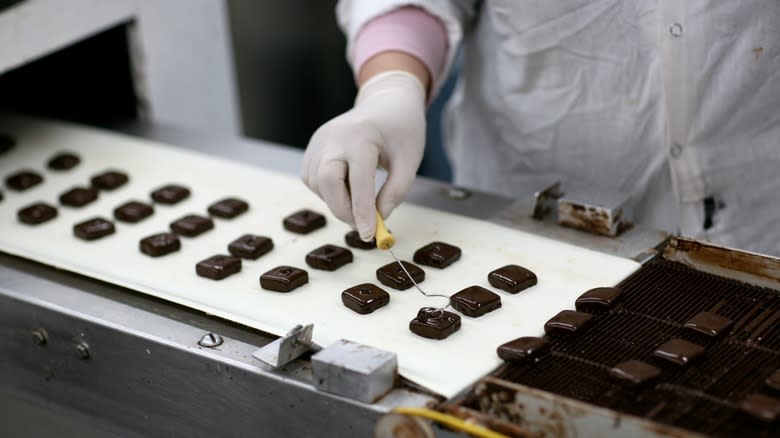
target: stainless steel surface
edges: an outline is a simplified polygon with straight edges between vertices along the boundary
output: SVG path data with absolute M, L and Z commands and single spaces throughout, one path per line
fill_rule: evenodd
M 684 264 L 694 269 L 720 276 L 780 291 L 780 258 L 734 249 L 681 237 L 673 237 L 663 249 L 663 258 Z
M 272 340 L 270 336 L 127 290 L 0 253 L 0 331 L 5 334 L 0 346 L 4 352 L 0 365 L 0 398 L 43 408 L 57 416 L 90 419 L 90 427 L 124 436 L 160 436 L 164 435 L 223 436 L 256 435 L 258 430 L 267 431 L 268 436 L 367 436 L 380 414 L 397 405 L 424 405 L 434 400 L 403 389 L 395 390 L 377 405 L 368 405 L 316 391 L 311 384 L 311 369 L 308 361 L 295 361 L 276 373 L 251 357 L 253 351 Z M 204 331 L 221 334 L 225 342 L 219 348 L 205 348 L 198 345 Z M 30 333 L 43 327 L 49 340 L 41 346 L 33 342 Z M 0 414 L 10 433 L 16 430 L 12 420 Z M 87 346 L 88 357 L 86 361 L 77 349 L 79 345 Z

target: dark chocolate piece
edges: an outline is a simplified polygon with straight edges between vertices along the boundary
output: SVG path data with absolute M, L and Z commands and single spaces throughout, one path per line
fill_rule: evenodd
M 775 390 L 780 391 L 780 369 L 778 369 L 765 380 L 766 385 Z
M 581 331 L 588 326 L 593 316 L 587 313 L 568 310 L 565 310 L 560 312 L 555 316 L 546 322 L 544 328 L 546 333 L 551 336 L 562 336 L 571 335 Z
M 215 255 L 207 259 L 200 261 L 196 266 L 196 271 L 197 275 L 215 280 L 220 280 L 241 271 L 242 263 L 240 258 L 226 255 Z
M 378 281 L 385 285 L 398 290 L 405 290 L 413 286 L 412 278 L 417 283 L 423 282 L 425 278 L 425 272 L 417 266 L 409 262 L 402 261 L 403 265 L 412 277 L 411 280 L 397 262 L 392 262 L 377 269 L 376 274 Z
M 608 310 L 614 306 L 622 293 L 621 289 L 614 287 L 601 287 L 597 288 L 591 289 L 581 295 L 575 302 L 576 311 L 586 312 L 592 314 Z
M 156 202 L 162 204 L 171 205 L 176 204 L 189 197 L 191 192 L 188 188 L 179 185 L 171 184 L 162 187 L 152 192 L 150 197 Z
M 155 212 L 152 206 L 138 201 L 130 201 L 116 208 L 113 213 L 115 218 L 120 221 L 132 223 L 136 223 L 150 216 Z
M 780 400 L 763 394 L 755 393 L 749 395 L 739 403 L 740 409 L 745 413 L 755 418 L 768 423 L 774 423 L 780 416 Z
M 74 225 L 73 229 L 76 236 L 84 240 L 91 241 L 113 234 L 116 231 L 113 223 L 103 218 L 97 217 Z
M 179 238 L 173 233 L 166 233 L 168 232 L 152 235 L 141 240 L 139 246 L 141 252 L 152 257 L 158 257 L 177 251 L 182 247 Z
M 227 245 L 229 252 L 234 256 L 254 260 L 271 251 L 274 247 L 273 242 L 270 238 L 263 236 L 259 236 L 250 234 L 246 234 Z
M 76 187 L 67 191 L 60 195 L 59 200 L 62 205 L 73 207 L 83 207 L 83 206 L 93 202 L 98 198 L 98 192 L 95 188 Z
M 91 186 L 100 190 L 106 190 L 111 191 L 127 183 L 129 179 L 128 174 L 115 170 L 110 170 L 94 176 L 91 179 Z
M 76 155 L 72 153 L 68 152 L 61 152 L 56 155 L 49 160 L 47 164 L 49 169 L 56 170 L 67 170 L 71 169 L 76 166 L 80 163 L 80 158 Z
M 348 246 L 359 249 L 368 250 L 376 248 L 376 239 L 372 237 L 371 241 L 367 242 L 363 241 L 357 231 L 353 230 L 345 234 L 345 241 Z
M 245 201 L 235 198 L 225 198 L 215 203 L 208 207 L 208 211 L 210 215 L 222 218 L 233 218 L 245 212 L 249 209 L 249 205 Z
M 501 307 L 501 301 L 499 295 L 489 290 L 479 286 L 471 286 L 460 291 L 450 297 L 450 303 L 454 309 L 466 316 L 473 317 L 479 317 L 485 314 Z
M 655 356 L 669 361 L 679 365 L 685 365 L 689 363 L 704 352 L 705 348 L 701 346 L 679 338 L 674 338 L 659 346 L 654 352 Z
M 685 323 L 684 328 L 712 337 L 716 337 L 725 332 L 733 325 L 731 320 L 711 312 L 700 312 Z
M 58 213 L 56 208 L 45 203 L 39 202 L 23 208 L 18 211 L 17 216 L 20 221 L 26 224 L 35 225 L 43 223 L 57 217 Z
M 349 263 L 353 262 L 353 255 L 351 251 L 345 248 L 334 245 L 326 244 L 312 251 L 306 255 L 306 262 L 311 268 L 329 271 L 333 271 Z
M 209 230 L 213 229 L 214 225 L 212 219 L 198 215 L 191 214 L 183 217 L 171 223 L 170 226 L 171 230 L 180 235 L 188 237 L 195 237 Z
M 349 288 L 342 292 L 341 297 L 343 304 L 348 308 L 359 314 L 369 314 L 375 311 L 375 310 L 388 304 L 391 296 L 385 291 L 372 283 L 365 283 Z
M 537 278 L 534 273 L 527 269 L 517 265 L 507 265 L 488 273 L 488 282 L 495 288 L 514 294 L 537 284 Z
M 43 181 L 43 177 L 38 173 L 28 170 L 22 170 L 7 177 L 5 181 L 7 186 L 11 189 L 17 191 L 23 191 L 39 184 Z
M 634 385 L 640 385 L 648 382 L 655 378 L 660 374 L 661 370 L 645 362 L 638 360 L 630 360 L 619 363 L 609 370 L 609 374 L 613 377 L 627 384 Z
M 439 309 L 430 307 L 426 307 L 419 310 L 417 316 L 409 323 L 409 328 L 413 333 L 426 338 L 440 340 L 446 338 L 459 329 L 461 325 L 461 319 L 459 315 Z
M 283 222 L 284 228 L 289 231 L 301 234 L 306 234 L 323 227 L 326 225 L 326 219 L 323 215 L 307 209 L 303 209 L 285 218 Z
M 414 253 L 413 260 L 416 263 L 442 269 L 447 267 L 461 258 L 461 251 L 458 247 L 442 242 L 437 241 L 428 244 L 419 249 Z
M 289 266 L 279 266 L 263 274 L 260 278 L 260 284 L 263 289 L 279 292 L 289 292 L 308 283 L 308 273 L 304 270 Z
M 0 133 L 0 154 L 6 153 L 10 150 L 15 146 L 16 142 L 13 137 L 9 136 L 10 135 Z
M 521 337 L 508 342 L 498 347 L 497 352 L 498 356 L 503 360 L 509 362 L 516 362 L 521 363 L 533 360 L 547 353 L 550 349 L 551 343 L 548 339 L 537 337 Z

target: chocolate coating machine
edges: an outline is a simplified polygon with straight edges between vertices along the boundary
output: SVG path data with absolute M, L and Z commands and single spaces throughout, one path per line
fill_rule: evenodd
M 619 413 L 613 406 L 601 407 L 570 398 L 578 395 L 553 388 L 533 389 L 533 383 L 512 375 L 520 372 L 504 367 L 476 382 L 464 393 L 447 400 L 408 381 L 399 381 L 391 392 L 372 404 L 318 391 L 313 381 L 310 355 L 306 355 L 275 371 L 253 358 L 254 351 L 276 340 L 275 336 L 123 288 L 0 253 L 0 302 L 4 355 L 0 362 L 5 420 L 17 434 L 78 433 L 88 436 L 256 435 L 267 436 L 367 436 L 396 406 L 430 406 L 511 436 L 619 436 L 636 433 L 664 436 L 686 434 L 680 428 L 637 418 L 638 412 Z M 776 290 L 780 271 L 773 259 L 719 248 L 683 239 L 668 240 L 664 233 L 632 228 L 615 237 L 598 236 L 530 218 L 535 204 L 534 193 L 521 194 L 514 200 L 474 192 L 421 178 L 415 185 L 410 202 L 548 236 L 582 246 L 642 262 L 645 267 L 666 262 Z M 237 139 L 211 138 L 207 135 L 155 126 L 133 125 L 121 129 L 184 147 L 286 172 L 297 174 L 301 153 L 273 144 Z M 437 427 L 430 429 L 404 417 L 394 421 L 420 435 L 457 436 L 457 432 Z M 223 145 L 218 152 L 209 147 L 214 144 Z M 740 261 L 723 266 L 720 260 Z

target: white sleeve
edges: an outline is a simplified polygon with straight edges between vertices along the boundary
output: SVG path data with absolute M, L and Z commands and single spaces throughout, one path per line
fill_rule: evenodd
M 476 16 L 479 0 L 339 0 L 336 9 L 338 23 L 347 36 L 347 60 L 354 68 L 354 42 L 355 38 L 366 23 L 375 18 L 401 7 L 408 6 L 416 6 L 439 18 L 446 27 L 448 44 L 444 67 L 436 82 L 431 87 L 432 96 L 436 94 L 448 75 L 465 31 L 471 24 Z

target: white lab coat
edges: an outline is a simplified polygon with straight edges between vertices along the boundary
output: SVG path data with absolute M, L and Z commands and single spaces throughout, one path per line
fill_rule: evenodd
M 447 144 L 457 184 L 511 196 L 520 187 L 536 186 L 553 175 L 561 176 L 565 185 L 585 183 L 614 188 L 631 194 L 634 217 L 640 224 L 757 252 L 780 255 L 780 0 L 492 0 L 478 1 L 414 0 L 342 0 L 337 9 L 339 21 L 349 38 L 348 57 L 352 60 L 351 41 L 365 22 L 401 5 L 418 5 L 440 18 L 447 27 L 449 39 L 448 69 L 461 42 L 464 58 L 463 72 L 449 107 L 446 128 Z M 718 205 L 711 228 L 704 230 L 704 201 L 712 196 Z

